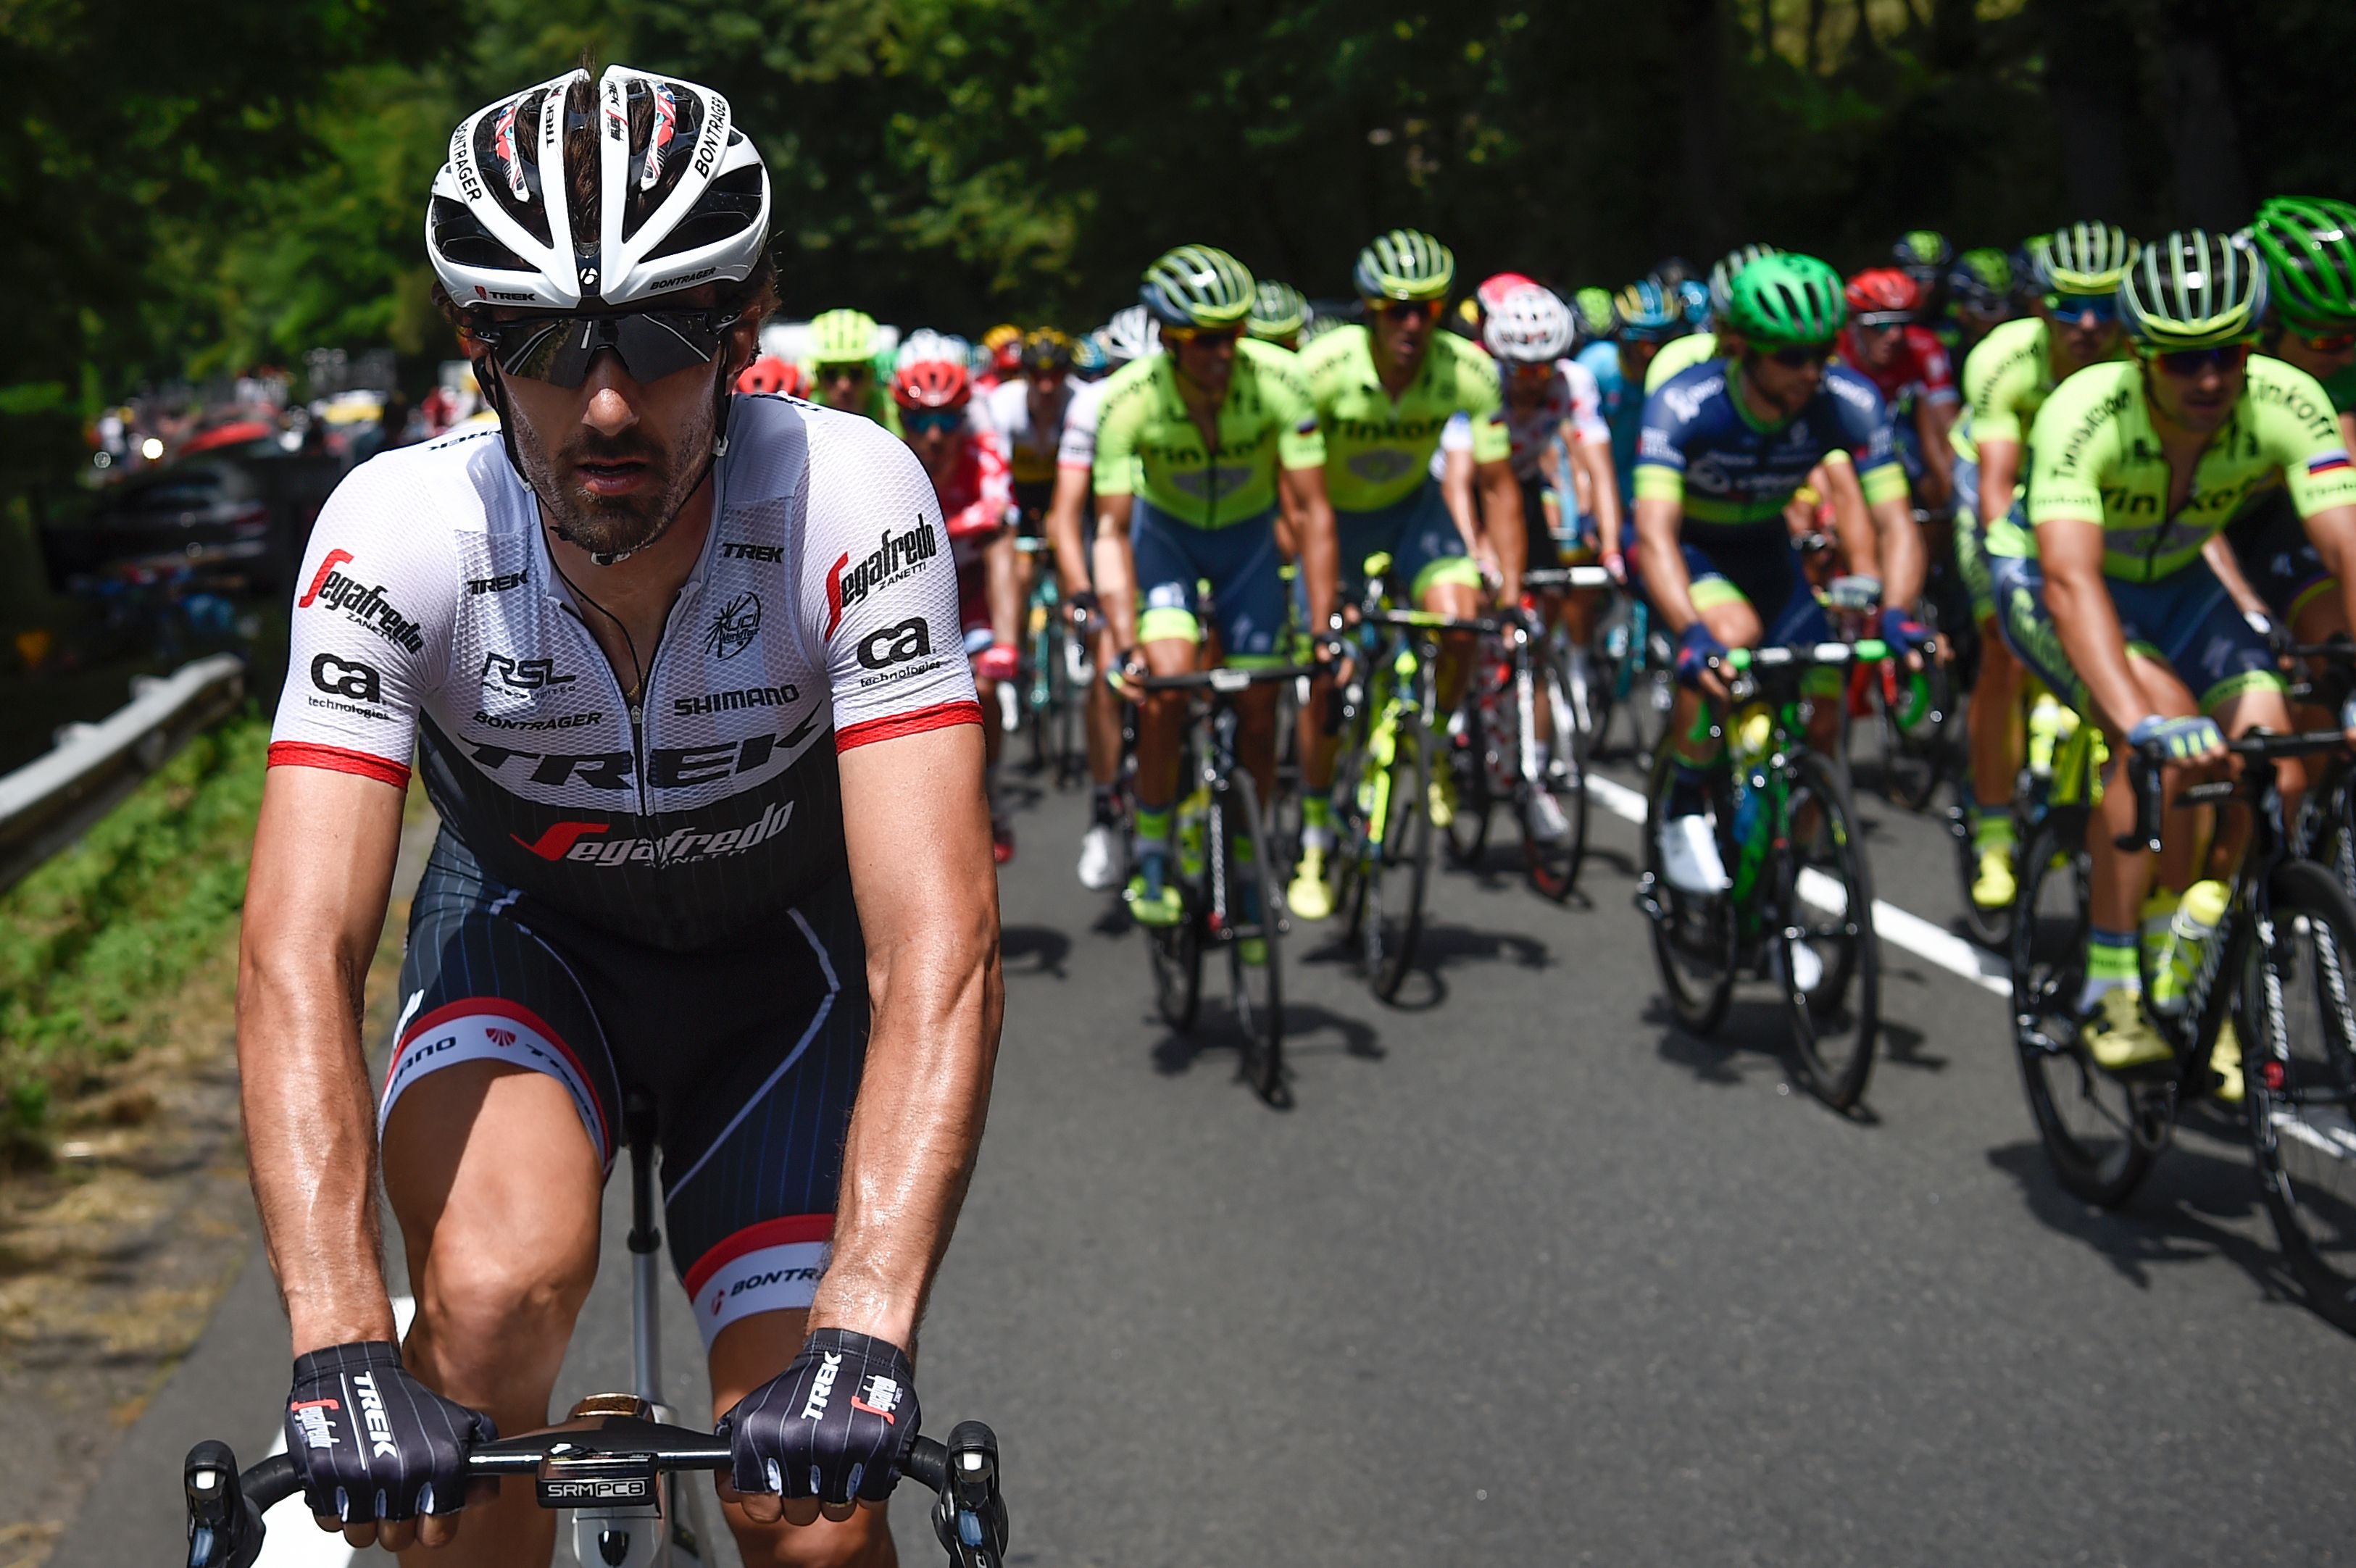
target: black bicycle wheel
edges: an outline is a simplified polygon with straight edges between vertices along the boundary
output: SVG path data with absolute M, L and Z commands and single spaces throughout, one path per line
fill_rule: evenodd
M 1997 953 L 2008 952 L 2013 927 L 2014 903 L 1985 909 L 1975 901 L 1972 891 L 1978 872 L 1978 853 L 1973 839 L 1969 808 L 1959 805 L 1950 810 L 1948 826 L 1954 849 L 1965 933 L 1974 941 Z M 2016 821 L 2016 874 L 2019 870 L 2018 859 L 2019 824 Z
M 1784 851 L 1777 855 L 1776 900 L 1769 940 L 1776 944 L 1802 1084 L 1834 1109 L 1848 1110 L 1861 1098 L 1870 1074 L 1878 1036 L 1879 968 L 1871 884 L 1858 823 L 1830 762 L 1812 752 L 1799 754 L 1788 800 L 1789 827 Z
M 1644 665 L 1638 673 L 1626 705 L 1632 718 L 1632 731 L 1641 761 L 1650 766 L 1666 734 L 1676 696 L 1674 674 L 1675 648 L 1656 630 L 1650 636 Z
M 2083 1041 L 2079 1008 L 2091 918 L 2090 861 L 2083 846 L 2088 814 L 2075 806 L 2049 814 L 2020 857 L 2020 883 L 2011 945 L 2012 1007 L 2015 1041 L 2026 1094 L 2050 1163 L 2064 1189 L 2083 1200 L 2111 1208 L 2125 1202 L 2145 1178 L 2165 1134 L 2165 1090 L 2131 1083 L 2096 1068 Z
M 1201 889 L 1176 876 L 1179 869 L 1174 855 L 1168 868 L 1176 883 L 1182 904 L 1181 919 L 1169 927 L 1140 925 L 1146 939 L 1154 983 L 1157 1010 L 1172 1029 L 1183 1035 L 1193 1029 L 1198 1014 L 1201 996 L 1203 950 L 1206 908 Z
M 1432 827 L 1428 798 L 1433 762 L 1430 739 L 1413 712 L 1402 712 L 1393 740 L 1391 759 L 1384 772 L 1380 837 L 1369 846 L 1362 892 L 1365 904 L 1360 932 L 1365 967 L 1376 997 L 1388 1002 L 1396 997 L 1410 967 L 1420 932 L 1432 848 Z
M 1691 1033 L 1707 1038 L 1724 1019 L 1736 977 L 1737 933 L 1733 903 L 1727 895 L 1682 893 L 1668 883 L 1659 846 L 1661 824 L 1674 763 L 1665 746 L 1656 752 L 1647 794 L 1648 806 L 1644 833 L 1645 876 L 1639 893 L 1639 905 L 1649 917 L 1656 963 L 1673 1016 Z M 1721 822 L 1727 820 L 1724 770 L 1715 768 L 1709 776 L 1713 807 Z
M 1456 811 L 1446 831 L 1451 858 L 1458 865 L 1477 869 L 1485 854 L 1494 795 L 1491 782 L 1497 770 L 1497 748 L 1515 743 L 1503 725 L 1494 730 L 1485 718 L 1477 692 L 1468 689 L 1458 720 L 1444 739 L 1445 752 L 1456 786 Z
M 1552 737 L 1550 764 L 1537 781 L 1522 780 L 1521 823 L 1526 876 L 1532 889 L 1558 903 L 1567 899 L 1575 885 L 1584 859 L 1589 827 L 1586 769 L 1592 731 L 1580 721 L 1561 667 L 1550 646 L 1542 646 L 1534 653 L 1531 673 L 1546 695 Z M 1546 806 L 1536 797 L 1543 793 Z
M 1222 941 L 1227 951 L 1233 1007 L 1243 1040 L 1242 1074 L 1260 1096 L 1273 1104 L 1284 1101 L 1282 988 L 1280 944 L 1281 905 L 1271 822 L 1260 805 L 1255 781 L 1240 769 L 1229 780 L 1231 794 L 1224 804 L 1215 795 L 1212 829 L 1226 873 Z M 1247 840 L 1254 852 L 1248 859 L 1240 852 Z
M 2284 1253 L 2317 1311 L 2338 1327 L 2356 1332 L 2356 904 L 2330 870 L 2314 862 L 2293 860 L 2276 869 L 2270 883 L 2276 941 L 2270 950 L 2254 940 L 2243 974 L 2245 1109 L 2262 1186 Z

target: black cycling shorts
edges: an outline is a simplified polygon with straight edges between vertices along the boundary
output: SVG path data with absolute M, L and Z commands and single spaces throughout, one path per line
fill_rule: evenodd
M 434 1072 L 467 1061 L 494 1061 L 544 1073 L 563 1084 L 605 1169 L 623 1143 L 624 1094 L 643 1092 L 656 1107 L 665 1232 L 707 1345 L 725 1325 L 755 1312 L 809 1307 L 830 1245 L 845 1135 L 862 1066 L 869 1020 L 863 948 L 846 876 L 838 876 L 736 941 L 686 952 L 665 951 L 568 918 L 487 876 L 472 853 L 445 829 L 434 848 L 413 901 L 400 986 L 403 1005 L 379 1109 L 380 1129 L 407 1088 Z

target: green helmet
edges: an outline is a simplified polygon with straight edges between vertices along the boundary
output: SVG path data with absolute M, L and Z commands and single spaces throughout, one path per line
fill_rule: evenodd
M 1902 270 L 1942 271 L 1953 262 L 1954 253 L 1951 241 L 1941 232 L 1929 229 L 1915 229 L 1905 232 L 1892 246 L 1892 261 Z
M 820 313 L 809 323 L 809 359 L 818 365 L 873 362 L 878 351 L 876 321 L 865 313 L 851 308 L 839 308 Z
M 2335 199 L 2286 197 L 2271 198 L 2261 206 L 2249 231 L 2249 240 L 2267 265 L 2273 305 L 2284 323 L 2299 329 L 2343 331 L 2356 325 L 2356 207 Z
M 1254 338 L 1276 342 L 1294 336 L 1306 325 L 1310 314 L 1307 301 L 1300 291 L 1284 283 L 1262 278 L 1258 283 L 1248 318 L 1248 330 Z
M 1611 338 L 1618 329 L 1619 322 L 1611 291 L 1599 286 L 1590 286 L 1578 289 L 1571 303 L 1583 329 L 1594 339 Z
M 2224 238 L 2194 229 L 2173 232 L 2143 249 L 2118 288 L 2120 312 L 2128 332 L 2139 346 L 2158 352 L 2207 347 L 2248 340 L 2255 336 L 2265 313 L 2268 291 L 2266 269 L 2251 250 Z
M 1359 253 L 1352 278 L 1360 298 L 1373 300 L 1421 301 L 1445 299 L 1452 283 L 1455 260 L 1448 248 L 1430 236 L 1416 229 L 1394 229 L 1369 242 Z
M 1713 264 L 1708 278 L 1708 288 L 1712 312 L 1722 319 L 1729 314 L 1731 302 L 1731 287 L 1733 280 L 1752 262 L 1763 258 L 1785 253 L 1779 247 L 1762 243 L 1752 243 L 1737 248 Z
M 1231 254 L 1214 247 L 1189 244 L 1168 251 L 1144 271 L 1139 292 L 1140 301 L 1162 326 L 1179 329 L 1233 326 L 1248 320 L 1257 290 L 1252 274 Z
M 2040 240 L 2031 240 L 2029 253 L 2038 286 L 2050 293 L 2078 295 L 2096 295 L 2113 293 L 2136 261 L 2139 246 L 2116 226 L 2102 222 L 2083 221 L 2062 226 Z
M 1733 281 L 1727 325 L 1752 347 L 1766 349 L 1829 344 L 1846 321 L 1844 285 L 1840 275 L 1825 261 L 1803 254 L 1784 253 L 1760 258 L 1742 269 Z

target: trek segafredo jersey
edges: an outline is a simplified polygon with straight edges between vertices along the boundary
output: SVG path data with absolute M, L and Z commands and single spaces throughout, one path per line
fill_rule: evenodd
M 955 570 L 932 484 L 907 446 L 872 421 L 780 397 L 738 397 L 728 454 L 715 465 L 713 526 L 648 662 L 641 700 L 631 703 L 552 563 L 536 507 L 493 431 L 472 431 L 376 457 L 349 475 L 324 507 L 297 582 L 288 681 L 276 717 L 270 763 L 328 768 L 405 786 L 414 753 L 443 822 L 500 881 L 584 921 L 670 950 L 695 949 L 786 908 L 845 866 L 837 753 L 864 744 L 980 719 L 958 631 Z

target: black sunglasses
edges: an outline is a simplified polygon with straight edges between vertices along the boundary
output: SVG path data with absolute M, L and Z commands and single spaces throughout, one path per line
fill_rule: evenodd
M 584 383 L 599 354 L 612 350 L 633 379 L 644 385 L 688 368 L 711 363 L 718 357 L 729 328 L 738 320 L 737 313 L 702 310 L 658 310 L 626 314 L 561 315 L 470 325 L 473 334 L 487 342 L 501 373 L 573 389 Z
M 1787 368 L 1799 369 L 1813 366 L 1823 366 L 1831 359 L 1834 350 L 1830 346 L 1819 345 L 1815 346 L 1792 346 L 1772 351 L 1768 356 L 1778 365 Z

